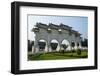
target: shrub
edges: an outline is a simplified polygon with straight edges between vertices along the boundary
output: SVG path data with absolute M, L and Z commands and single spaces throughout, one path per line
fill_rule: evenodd
M 81 49 L 77 49 L 77 54 L 80 55 L 81 55 Z
M 64 55 L 65 50 L 61 50 L 61 54 L 62 52 Z
M 73 53 L 77 52 L 73 49 L 72 51 L 71 49 L 72 53 Z

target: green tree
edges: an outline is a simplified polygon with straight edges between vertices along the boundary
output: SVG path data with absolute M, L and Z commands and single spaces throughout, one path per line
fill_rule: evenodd
M 62 44 L 62 46 L 64 49 L 65 51 L 68 47 L 68 45 L 64 44 Z
M 62 49 L 63 48 L 61 51 L 64 55 L 64 51 L 68 48 L 68 45 L 64 44 L 61 45 Z
M 58 45 L 58 43 L 51 43 L 51 48 L 52 50 L 56 50 Z

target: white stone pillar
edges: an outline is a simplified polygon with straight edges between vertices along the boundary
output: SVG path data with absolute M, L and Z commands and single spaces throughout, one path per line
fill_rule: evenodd
M 50 42 L 49 40 L 47 45 L 48 47 L 48 52 L 51 52 L 51 47 Z
M 34 45 L 34 53 L 38 53 L 39 51 L 38 40 L 35 40 Z
M 48 52 L 48 43 L 46 41 L 46 45 L 44 51 L 47 52 Z
M 33 55 L 35 51 L 34 50 L 34 46 L 32 46 L 32 53 Z
M 59 51 L 61 46 L 61 43 L 59 42 L 56 50 Z
M 59 45 L 60 46 L 59 50 L 60 52 L 62 47 L 61 46 L 61 41 Z
M 79 42 L 79 49 L 82 49 L 81 42 Z
M 49 52 L 52 52 L 51 45 L 48 46 Z
M 75 48 L 74 46 L 75 50 L 78 49 L 77 44 L 77 42 L 75 42 Z
M 68 49 L 69 51 L 72 50 L 71 43 L 70 41 L 69 44 Z

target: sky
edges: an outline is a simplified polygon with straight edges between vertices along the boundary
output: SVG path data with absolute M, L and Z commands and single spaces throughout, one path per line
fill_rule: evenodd
M 37 22 L 41 22 L 42 23 L 47 24 L 51 23 L 59 25 L 61 23 L 62 23 L 71 27 L 72 27 L 72 29 L 77 31 L 82 34 L 81 37 L 86 38 L 88 38 L 88 17 L 76 16 L 58 16 L 44 15 L 28 15 L 28 39 L 31 40 L 35 40 L 34 37 L 35 36 L 34 32 L 31 31 L 34 26 Z

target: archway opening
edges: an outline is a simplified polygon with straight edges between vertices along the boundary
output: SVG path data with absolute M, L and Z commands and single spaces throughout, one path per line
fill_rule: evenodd
M 51 40 L 50 47 L 51 45 L 51 50 L 54 51 L 58 51 L 60 47 L 59 48 L 59 43 L 56 39 L 52 39 L 54 40 Z
M 75 49 L 75 42 L 72 41 L 71 44 L 72 49 Z
M 39 49 L 39 51 L 44 51 L 46 48 L 46 40 L 42 39 L 41 40 L 40 39 L 38 43 Z
M 64 39 L 61 44 L 61 49 L 67 51 L 65 50 L 70 50 L 70 45 L 68 40 Z

